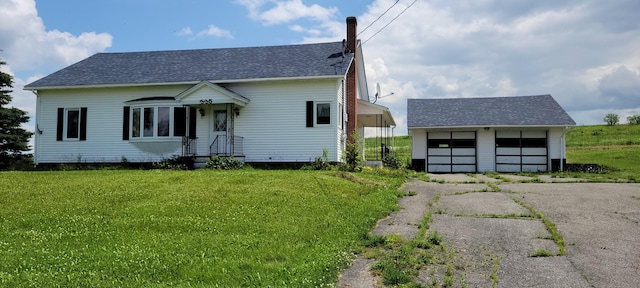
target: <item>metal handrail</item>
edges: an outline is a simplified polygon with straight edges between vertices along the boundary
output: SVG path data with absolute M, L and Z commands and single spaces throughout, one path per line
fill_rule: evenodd
M 243 156 L 243 142 L 244 138 L 240 136 L 233 135 L 230 140 L 226 135 L 217 135 L 210 146 L 210 155 L 233 156 Z

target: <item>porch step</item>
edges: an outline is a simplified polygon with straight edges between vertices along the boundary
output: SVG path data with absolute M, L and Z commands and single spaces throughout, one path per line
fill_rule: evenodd
M 194 158 L 194 169 L 202 169 L 206 167 L 207 160 L 211 157 L 205 156 L 199 156 Z
M 194 169 L 202 169 L 206 167 L 207 161 L 209 158 L 210 160 L 210 156 L 196 156 L 194 160 Z M 242 162 L 245 162 L 245 156 L 234 156 L 235 159 Z

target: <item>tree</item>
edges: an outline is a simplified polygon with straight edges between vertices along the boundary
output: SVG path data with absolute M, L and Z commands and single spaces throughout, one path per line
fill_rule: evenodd
M 613 113 L 609 113 L 604 117 L 604 121 L 605 121 L 607 125 L 611 126 L 615 125 L 619 123 L 619 117 L 618 115 Z
M 28 143 L 29 139 L 33 133 L 27 131 L 19 126 L 23 123 L 29 122 L 29 118 L 27 112 L 14 107 L 9 108 L 5 106 L 11 102 L 13 98 L 9 95 L 12 91 L 13 79 L 12 75 L 0 71 L 0 170 L 4 170 L 10 168 L 27 158 L 21 153 L 29 150 Z M 6 64 L 4 61 L 0 60 L 0 67 Z
M 639 125 L 640 123 L 640 115 L 632 115 L 627 117 L 627 120 L 630 125 Z

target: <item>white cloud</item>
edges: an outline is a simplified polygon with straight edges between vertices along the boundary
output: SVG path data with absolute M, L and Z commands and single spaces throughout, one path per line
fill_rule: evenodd
M 0 3 L 0 19 L 3 19 L 3 23 L 0 27 L 0 46 L 4 51 L 1 56 L 14 70 L 18 74 L 23 71 L 50 71 L 58 69 L 76 62 L 111 46 L 113 37 L 107 33 L 98 33 L 92 32 L 82 33 L 77 36 L 70 33 L 56 30 L 47 31 L 40 17 L 38 16 L 34 0 L 11 0 Z
M 233 39 L 233 37 L 230 31 L 222 29 L 214 25 L 208 25 L 210 26 L 206 29 L 201 31 L 196 34 L 196 37 L 200 37 L 211 36 L 216 37 Z
M 328 8 L 315 4 L 309 6 L 305 5 L 301 0 L 273 1 L 247 0 L 238 0 L 237 3 L 246 7 L 249 11 L 251 18 L 260 22 L 266 25 L 273 25 L 292 22 L 291 21 L 303 18 L 307 18 L 322 22 L 330 20 L 338 11 L 338 9 L 334 7 Z M 262 9 L 265 5 L 270 4 L 268 9 Z
M 284 1 L 272 0 L 235 0 L 236 3 L 245 7 L 249 12 L 250 18 L 267 26 L 282 24 L 287 24 L 296 21 L 306 22 L 304 24 L 298 23 L 288 26 L 291 31 L 306 34 L 300 43 L 311 43 L 333 41 L 344 38 L 343 20 L 336 21 L 336 15 L 339 15 L 339 10 L 335 7 L 324 7 L 318 4 L 306 5 L 300 0 L 288 0 Z
M 624 109 L 640 109 L 640 43 L 640 27 L 633 12 L 640 10 L 640 2 L 631 0 L 610 2 L 602 1 L 483 1 L 463 2 L 436 0 L 418 2 L 363 46 L 369 83 L 378 83 L 396 93 L 391 99 L 381 99 L 396 113 L 406 114 L 406 98 L 477 97 L 550 94 L 581 124 L 601 123 L 605 114 Z M 360 31 L 394 4 L 395 0 L 377 0 L 372 3 L 366 13 L 357 17 Z M 358 37 L 366 41 L 408 6 L 413 1 L 401 1 L 374 25 Z M 380 63 L 384 63 L 387 73 L 380 73 Z M 396 131 L 406 130 L 406 123 L 401 123 Z M 401 88 L 411 83 L 414 90 Z
M 193 34 L 193 33 L 190 27 L 186 27 L 182 29 L 176 34 L 179 36 L 188 36 Z
M 31 92 L 22 90 L 25 85 L 42 77 L 42 73 L 49 73 L 74 63 L 96 53 L 101 52 L 111 46 L 113 38 L 110 34 L 106 33 L 87 32 L 77 35 L 57 30 L 47 30 L 38 14 L 34 0 L 1 0 L 0 5 L 0 19 L 3 19 L 0 31 L 0 58 L 8 64 L 0 68 L 4 72 L 14 76 L 14 86 L 11 95 L 13 99 L 11 106 L 17 107 L 28 112 L 31 118 L 25 126 L 29 131 L 35 131 L 35 114 L 36 96 Z

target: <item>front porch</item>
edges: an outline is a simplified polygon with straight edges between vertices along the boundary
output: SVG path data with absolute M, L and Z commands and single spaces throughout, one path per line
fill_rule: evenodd
M 362 137 L 362 159 L 367 166 L 382 166 L 382 161 L 390 152 L 394 151 L 393 132 L 396 124 L 388 108 L 380 105 L 361 100 L 358 100 L 358 132 Z
M 177 95 L 176 99 L 191 111 L 188 121 L 189 125 L 187 135 L 183 137 L 182 148 L 182 157 L 208 158 L 215 156 L 235 157 L 244 160 L 244 137 L 235 134 L 236 121 L 242 109 L 251 101 L 247 98 L 218 85 L 207 81 L 204 81 Z

